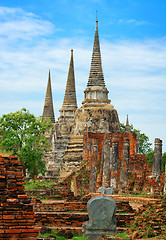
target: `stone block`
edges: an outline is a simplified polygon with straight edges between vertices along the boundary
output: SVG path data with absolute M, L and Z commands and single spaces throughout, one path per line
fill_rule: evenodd
M 88 202 L 87 206 L 89 218 L 89 221 L 83 223 L 82 228 L 83 233 L 88 236 L 89 239 L 96 239 L 100 237 L 102 235 L 115 235 L 116 233 L 116 228 L 117 222 L 115 217 L 116 209 L 116 204 L 113 198 L 106 196 L 102 195 L 91 198 Z
M 105 193 L 107 195 L 113 195 L 113 189 L 111 188 L 106 188 Z

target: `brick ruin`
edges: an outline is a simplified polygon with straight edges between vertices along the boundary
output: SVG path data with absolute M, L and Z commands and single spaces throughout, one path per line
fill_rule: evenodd
M 38 190 L 29 190 L 25 192 L 23 185 L 24 181 L 22 170 L 22 166 L 16 157 L 0 157 L 0 219 L 0 239 L 14 239 L 12 240 L 21 239 L 27 240 L 30 239 L 35 240 L 37 238 L 39 230 L 42 226 L 46 226 L 51 230 L 60 232 L 64 234 L 70 233 L 75 234 L 81 234 L 83 221 L 84 222 L 88 220 L 87 206 L 87 201 L 94 196 L 100 195 L 100 193 L 93 193 L 85 195 L 81 197 L 75 197 L 72 191 L 70 191 L 71 181 L 74 189 L 74 184 L 78 183 L 83 185 L 85 187 L 87 183 L 86 181 L 83 183 L 78 171 L 77 173 L 73 172 L 66 178 L 66 182 L 64 181 L 58 185 L 57 184 L 51 189 L 39 186 Z M 128 226 L 131 225 L 135 218 L 136 212 L 128 202 L 135 202 L 140 205 L 148 203 L 148 206 L 158 207 L 156 211 L 157 214 L 153 218 L 153 224 L 156 234 L 161 233 L 161 226 L 157 228 L 158 224 L 157 223 L 159 216 L 162 211 L 161 199 L 155 199 L 139 197 L 127 197 L 119 195 L 112 195 L 116 202 L 117 208 L 116 214 L 117 224 L 117 232 L 119 233 L 127 230 Z M 116 135 L 102 134 L 102 136 L 90 133 L 86 133 L 84 139 L 84 144 L 88 144 L 90 147 L 86 152 L 85 156 L 87 160 L 90 153 L 92 156 L 94 152 L 91 152 L 92 146 L 95 143 L 99 152 L 103 159 L 107 158 L 102 149 L 106 150 L 104 144 L 109 142 L 106 147 L 108 151 L 108 147 L 112 140 L 110 139 L 116 139 L 115 143 L 117 143 L 117 139 Z M 81 166 L 80 171 L 84 170 L 85 175 L 81 175 L 85 179 L 91 171 L 87 170 L 88 164 Z M 124 136 L 127 137 L 131 140 L 131 149 L 135 151 L 132 145 L 132 141 L 134 146 L 135 137 L 130 134 Z M 42 201 L 33 197 L 32 202 L 30 197 L 26 197 L 29 196 L 42 196 L 50 199 Z M 78 185 L 78 189 L 86 190 L 79 185 Z M 99 172 L 97 178 L 100 174 L 100 179 L 104 180 Z M 125 138 L 123 147 L 126 151 L 125 144 Z M 163 218 L 161 222 L 165 223 L 165 218 Z M 141 218 L 141 224 L 143 224 L 143 218 Z M 147 210 L 144 206 L 143 210 Z M 122 136 L 118 135 L 120 139 Z M 117 146 L 113 149 L 116 150 Z M 76 181 L 74 183 L 74 177 Z M 89 191 L 87 187 L 87 192 Z
M 148 193 L 153 196 L 157 197 L 165 193 L 164 190 L 164 174 L 156 168 L 148 163 L 146 161 L 146 155 L 138 153 L 137 137 L 137 133 L 125 133 L 121 134 L 113 133 L 93 133 L 85 132 L 83 140 L 83 159 L 80 168 L 74 171 L 66 177 L 63 181 L 67 188 L 74 192 L 75 195 L 82 195 L 96 192 L 97 189 L 102 186 L 107 187 L 112 187 L 114 194 L 119 193 L 117 194 L 128 193 L 135 194 Z M 161 145 L 160 147 L 160 151 L 156 154 L 156 146 L 155 144 L 154 157 L 154 161 L 161 161 Z M 157 143 L 159 140 L 155 140 Z
M 106 133 L 108 134 L 97 133 L 84 133 L 84 159 L 86 166 L 86 168 L 90 169 L 90 192 L 95 192 L 99 186 L 111 187 L 114 191 L 116 193 L 130 192 L 138 194 L 142 192 L 148 192 L 155 195 L 159 195 L 164 193 L 163 189 L 164 187 L 164 175 L 161 171 L 162 141 L 159 139 L 155 139 L 154 160 L 153 166 L 153 167 L 146 162 L 146 155 L 138 153 L 137 138 L 137 134 L 133 133 L 116 134 Z M 157 167 L 154 167 L 155 163 Z
M 57 121 L 54 124 L 54 116 L 52 94 L 50 78 L 50 72 L 49 76 L 43 113 L 43 119 L 49 117 L 53 124 L 53 131 L 48 137 L 52 146 L 52 151 L 45 154 L 45 158 L 47 165 L 47 173 L 46 178 L 59 179 L 64 178 L 74 170 L 79 168 L 82 161 L 83 147 L 83 134 L 85 131 L 96 132 L 105 132 L 120 133 L 120 125 L 118 115 L 116 110 L 108 98 L 108 94 L 109 92 L 105 84 L 104 77 L 102 69 L 100 48 L 98 32 L 98 22 L 96 19 L 96 25 L 92 56 L 91 67 L 87 86 L 84 92 L 85 97 L 81 107 L 77 109 L 77 104 L 75 86 L 74 66 L 73 55 L 73 50 L 71 50 L 71 56 L 66 87 L 63 104 L 60 110 L 60 115 Z
M 30 199 L 25 192 L 24 187 L 24 179 L 22 169 L 22 165 L 18 161 L 17 157 L 0 157 L 0 239 L 22 239 L 26 240 L 30 239 L 32 240 L 36 240 L 38 235 L 39 229 L 34 227 L 34 213 L 32 204 Z
M 134 133 L 117 134 L 115 133 L 97 133 L 99 134 L 91 133 L 85 133 L 84 136 L 84 160 L 86 164 L 86 167 L 90 169 L 90 192 L 96 192 L 96 189 L 101 186 L 107 187 L 111 187 L 115 193 L 121 192 L 125 192 L 127 190 L 129 175 L 137 174 L 138 177 L 142 175 L 143 169 L 146 169 L 146 174 L 150 175 L 149 174 L 150 168 L 146 162 L 145 155 L 137 154 L 137 135 Z
M 75 87 L 74 65 L 73 56 L 73 50 L 71 50 L 71 56 L 66 87 L 64 99 L 58 120 L 55 123 L 50 76 L 50 72 L 48 82 L 45 104 L 43 112 L 43 119 L 49 116 L 53 124 L 53 130 L 48 136 L 52 145 L 52 151 L 45 154 L 45 160 L 47 164 L 47 173 L 45 178 L 53 179 L 57 181 L 60 180 L 69 181 L 72 189 L 78 195 L 82 190 L 74 186 L 79 186 L 79 181 L 83 181 L 81 186 L 87 193 L 87 189 L 91 192 L 95 192 L 98 187 L 103 186 L 109 186 L 113 188 L 115 192 L 125 192 L 125 191 L 138 193 L 143 191 L 155 194 L 166 192 L 166 177 L 161 173 L 162 141 L 159 139 L 155 139 L 154 160 L 152 168 L 146 161 L 146 156 L 139 154 L 139 140 L 136 133 L 131 133 L 128 117 L 127 118 L 124 134 L 121 132 L 118 114 L 108 97 L 109 92 L 105 84 L 102 65 L 98 29 L 98 22 L 96 19 L 96 25 L 91 64 L 87 86 L 84 92 L 84 99 L 80 108 L 77 108 L 77 103 Z M 81 176 L 82 172 L 85 177 Z

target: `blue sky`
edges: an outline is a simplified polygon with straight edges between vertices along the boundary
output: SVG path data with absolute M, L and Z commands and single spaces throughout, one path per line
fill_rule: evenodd
M 103 70 L 106 84 L 109 91 L 109 98 L 117 110 L 121 122 L 125 122 L 127 113 L 129 116 L 129 120 L 136 128 L 140 129 L 150 137 L 150 140 L 153 144 L 155 136 L 163 139 L 163 151 L 166 151 L 166 38 L 166 0 L 83 0 L 85 1 L 77 0 L 27 0 L 0 0 L 0 96 L 0 115 L 19 110 L 24 107 L 37 116 L 42 115 L 49 68 L 51 71 L 52 87 L 53 93 L 55 114 L 57 120 L 63 100 L 70 58 L 70 49 L 74 48 L 74 58 L 76 86 L 78 105 L 80 107 L 84 97 L 83 91 L 85 90 L 89 74 L 95 27 L 96 9 L 98 12 L 100 44 L 101 49 Z

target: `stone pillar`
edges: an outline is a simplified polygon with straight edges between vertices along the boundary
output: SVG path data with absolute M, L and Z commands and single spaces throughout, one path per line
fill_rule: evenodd
M 162 140 L 158 139 L 160 138 L 155 138 L 154 154 L 153 160 L 152 173 L 152 177 L 156 177 L 156 181 L 160 181 L 159 180 L 161 174 L 161 170 L 162 156 Z
M 123 159 L 121 163 L 120 181 L 120 186 L 119 186 L 121 190 L 122 190 L 127 187 L 128 177 L 128 171 L 129 161 L 129 157 L 130 151 L 129 153 L 130 147 L 129 138 L 124 138 L 123 154 Z
M 119 138 L 118 136 L 114 136 L 112 140 L 112 146 L 110 156 L 110 171 L 111 173 L 110 186 L 113 190 L 115 192 L 119 191 L 118 190 L 118 170 L 119 154 Z
M 102 185 L 103 187 L 108 188 L 110 185 L 110 139 L 106 139 L 104 142 L 103 147 L 102 157 L 103 167 Z
M 91 149 L 92 152 L 91 157 L 91 165 L 90 176 L 89 189 L 90 193 L 92 193 L 96 192 L 96 182 L 97 166 L 97 162 L 98 146 L 96 140 L 93 144 L 93 147 Z

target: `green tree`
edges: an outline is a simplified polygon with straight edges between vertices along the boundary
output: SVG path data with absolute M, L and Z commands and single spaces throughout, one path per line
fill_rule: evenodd
M 153 163 L 153 159 L 154 151 L 153 150 L 149 151 L 146 155 L 146 161 L 150 164 L 152 165 Z
M 165 173 L 165 169 L 166 161 L 166 153 L 165 151 L 162 155 L 162 164 L 161 168 L 164 173 Z
M 135 129 L 134 129 L 133 125 L 130 125 L 131 131 L 132 132 L 134 132 L 138 134 L 139 142 L 139 152 L 142 154 L 146 154 L 151 151 L 152 151 L 151 145 L 153 144 L 149 142 L 149 138 L 145 133 L 141 133 L 141 130 Z M 122 122 L 120 125 L 122 133 L 126 132 L 125 131 L 125 126 Z
M 153 163 L 153 159 L 154 151 L 153 150 L 149 151 L 146 155 L 146 161 L 150 164 L 152 165 Z M 165 169 L 166 157 L 166 153 L 165 151 L 162 155 L 162 158 L 161 171 L 165 173 Z
M 0 140 L 0 146 L 2 150 L 9 151 L 13 155 L 17 155 L 20 162 L 22 163 L 23 167 L 24 175 L 27 170 L 33 180 L 36 174 L 37 176 L 39 173 L 44 174 L 46 170 L 45 163 L 42 159 L 44 152 L 50 147 L 49 142 L 44 135 L 47 130 L 48 132 L 52 125 L 51 121 L 48 119 L 45 121 L 43 123 L 41 117 L 36 118 L 33 114 L 31 114 L 24 108 L 20 111 L 3 115 L 0 119 L 0 134 L 2 137 Z

